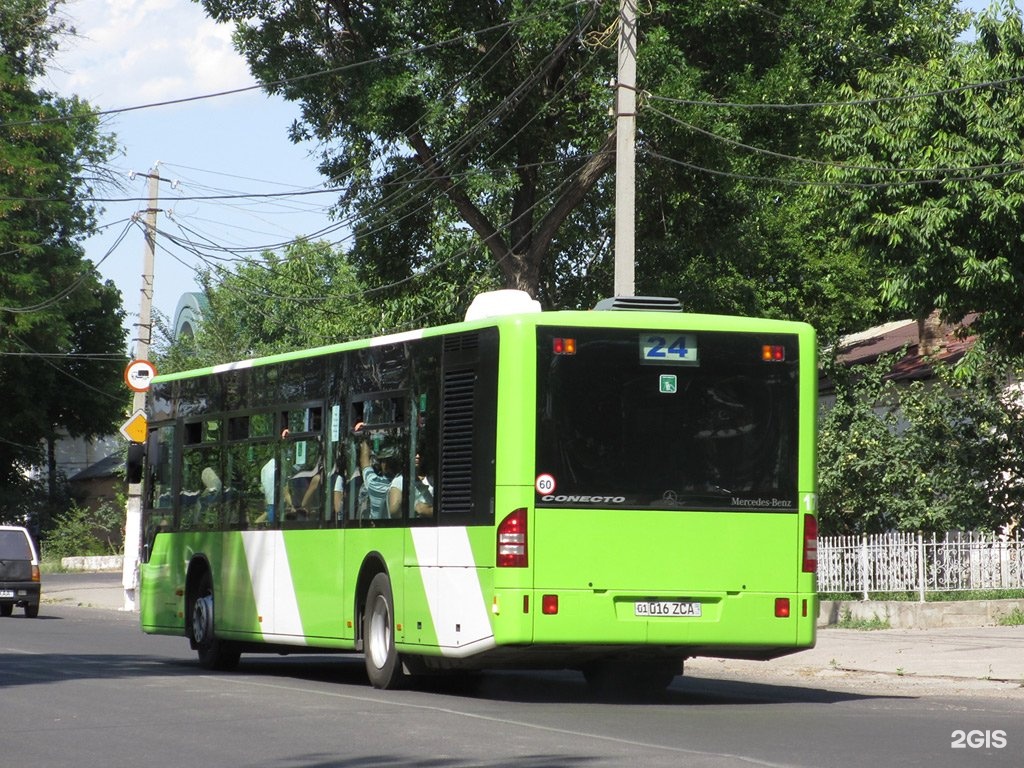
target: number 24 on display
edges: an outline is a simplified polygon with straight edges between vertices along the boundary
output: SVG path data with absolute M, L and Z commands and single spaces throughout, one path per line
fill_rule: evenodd
M 696 338 L 691 335 L 678 335 L 673 338 L 654 333 L 649 334 L 642 334 L 640 339 L 641 358 L 648 361 L 696 363 L 697 357 Z

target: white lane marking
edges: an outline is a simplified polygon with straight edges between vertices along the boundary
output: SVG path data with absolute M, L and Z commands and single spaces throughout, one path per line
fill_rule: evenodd
M 791 764 L 783 764 L 730 753 L 713 752 L 676 747 L 590 732 L 578 731 L 505 718 L 457 710 L 452 708 L 398 701 L 393 699 L 342 693 L 322 690 L 312 690 L 305 688 L 224 677 L 204 676 L 200 677 L 222 684 L 231 683 L 241 686 L 263 687 L 277 690 L 309 694 L 331 698 L 386 705 L 402 708 L 427 711 L 475 720 L 495 723 L 534 730 L 602 741 L 628 746 L 646 748 L 681 754 L 703 757 L 724 758 L 767 768 L 791 768 Z

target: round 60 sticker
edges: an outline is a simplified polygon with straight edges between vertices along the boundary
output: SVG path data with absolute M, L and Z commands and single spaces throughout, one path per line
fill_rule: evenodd
M 537 476 L 535 483 L 535 488 L 538 494 L 547 495 L 554 493 L 556 486 L 555 478 L 552 475 L 544 473 Z

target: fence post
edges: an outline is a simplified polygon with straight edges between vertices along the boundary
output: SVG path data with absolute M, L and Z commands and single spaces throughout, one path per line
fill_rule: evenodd
M 869 598 L 868 594 L 869 586 L 869 565 L 867 539 L 866 533 L 861 536 L 861 560 L 862 582 L 862 599 L 866 602 Z
M 926 587 L 925 580 L 925 562 L 923 536 L 920 530 L 917 535 L 918 565 L 919 598 L 919 602 L 925 603 L 925 591 Z

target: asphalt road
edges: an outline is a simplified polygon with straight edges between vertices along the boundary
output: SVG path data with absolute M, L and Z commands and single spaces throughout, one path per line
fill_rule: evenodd
M 664 697 L 636 704 L 593 701 L 579 675 L 567 672 L 488 673 L 472 690 L 430 685 L 406 691 L 380 692 L 367 686 L 361 658 L 328 656 L 245 656 L 237 673 L 215 674 L 200 671 L 184 639 L 141 635 L 135 614 L 57 604 L 48 606 L 38 619 L 0 618 L 0 766 L 104 768 L 183 765 L 248 766 L 255 768 L 316 768 L 330 766 L 486 767 L 623 766 L 930 766 L 1024 766 L 1024 704 L 1018 699 L 911 695 L 699 676 L 679 677 Z

